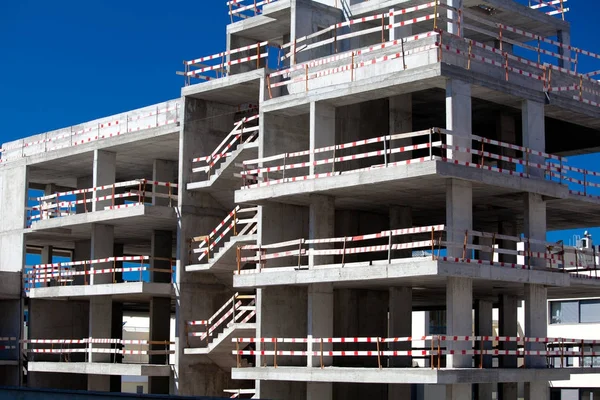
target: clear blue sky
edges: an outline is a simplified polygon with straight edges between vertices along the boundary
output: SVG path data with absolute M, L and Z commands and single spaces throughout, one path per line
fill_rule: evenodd
M 225 48 L 225 27 L 229 20 L 225 0 L 201 0 L 194 2 L 168 2 L 152 0 L 106 0 L 98 1 L 64 0 L 53 2 L 34 0 L 0 1 L 0 107 L 0 143 L 148 105 L 179 96 L 183 78 L 174 74 L 182 68 L 182 60 L 217 53 Z M 600 53 L 597 30 L 600 2 L 593 0 L 570 0 L 566 4 L 573 10 L 567 14 L 567 19 L 572 22 L 572 43 L 576 46 Z M 600 170 L 600 165 L 594 155 L 571 160 L 576 166 Z M 582 71 L 600 70 L 600 60 L 581 59 Z M 600 229 L 594 232 L 600 240 Z M 518 0 L 526 5 L 528 0 Z

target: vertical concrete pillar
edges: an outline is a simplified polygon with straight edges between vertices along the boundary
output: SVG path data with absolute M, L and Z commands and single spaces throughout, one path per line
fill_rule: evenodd
M 462 14 L 452 10 L 447 10 L 447 16 L 449 20 L 447 23 L 447 31 L 452 34 L 459 36 L 463 36 L 464 32 L 463 28 L 461 27 L 462 23 L 460 19 Z M 448 6 L 453 7 L 458 11 L 462 11 L 463 7 L 463 0 L 447 0 Z
M 307 382 L 306 397 L 307 400 L 333 400 L 333 384 L 329 383 Z
M 515 296 L 501 295 L 499 301 L 499 336 L 509 336 L 514 337 L 518 336 L 518 300 Z M 498 383 L 498 396 L 499 400 L 517 400 L 518 396 L 518 384 L 513 382 Z M 499 368 L 517 368 L 517 356 L 503 356 L 499 358 Z M 500 342 L 498 347 L 502 350 L 517 350 L 517 342 Z
M 177 171 L 178 165 L 176 161 L 164 160 L 157 159 L 153 161 L 153 175 L 152 180 L 154 181 L 168 183 L 174 183 L 177 178 L 178 170 Z M 172 199 L 177 195 L 177 190 L 171 187 L 161 186 L 153 186 L 153 192 L 161 196 L 153 196 L 152 205 L 169 206 L 176 206 L 176 201 Z
M 91 231 L 91 260 L 100 259 L 113 256 L 114 248 L 114 226 L 110 225 L 96 224 L 92 224 Z M 88 281 L 91 284 L 104 284 L 113 282 L 113 277 L 111 273 L 99 274 L 91 273 Z M 108 269 L 113 268 L 114 264 L 112 261 L 107 263 L 100 263 L 92 265 L 89 269 L 89 271 L 93 270 Z
M 532 193 L 524 193 L 524 236 L 532 241 L 546 241 L 546 204 L 541 195 Z M 529 247 L 532 252 L 545 252 L 545 245 L 540 243 L 525 242 L 525 251 Z M 526 261 L 528 265 L 532 266 L 547 267 L 546 259 L 533 256 L 531 259 Z
M 497 120 L 497 134 L 498 140 L 506 143 L 517 144 L 515 116 L 501 112 Z M 499 147 L 500 154 L 507 157 L 516 157 L 516 151 L 505 147 Z M 503 161 L 497 161 L 500 168 L 508 170 L 515 170 L 516 166 L 514 163 Z
M 472 279 L 468 278 L 449 277 L 446 286 L 447 335 L 452 336 L 468 336 L 472 335 L 472 307 L 473 302 L 472 289 Z M 447 366 L 450 368 L 470 368 L 472 363 L 472 356 L 456 355 L 447 355 Z M 470 350 L 471 346 L 470 342 L 448 342 L 447 346 L 449 350 Z
M 309 239 L 333 238 L 335 234 L 335 201 L 334 197 L 319 195 L 310 195 L 309 216 Z M 320 255 L 316 256 L 311 254 L 309 257 L 309 268 L 319 265 L 327 264 L 332 262 L 333 257 Z M 320 244 L 309 246 L 313 249 L 319 250 L 331 248 L 331 246 Z
M 170 341 L 170 330 L 171 302 L 171 298 L 159 298 L 155 297 L 150 300 L 150 341 L 155 342 L 166 342 Z M 148 377 L 149 393 L 154 394 L 169 394 L 170 386 L 170 381 L 169 377 Z M 169 356 L 161 354 L 154 354 L 149 357 L 150 364 L 158 364 L 163 365 L 167 364 Z M 172 347 L 166 345 L 152 344 L 149 349 L 159 351 L 168 350 Z
M 412 94 L 406 94 L 394 96 L 389 98 L 389 134 L 392 135 L 403 133 L 412 132 L 413 128 L 412 101 Z M 390 154 L 388 161 L 393 162 L 411 159 L 413 153 L 412 151 Z M 398 140 L 391 141 L 387 148 L 390 149 L 396 149 L 403 146 L 407 146 L 412 144 L 412 138 L 407 138 Z M 390 30 L 391 32 L 395 30 Z
M 570 35 L 570 31 L 560 30 L 557 33 L 558 42 L 566 46 L 570 46 L 571 42 Z M 558 45 L 558 53 L 562 56 L 571 58 L 571 53 L 570 49 Z M 568 60 L 561 59 L 559 58 L 558 62 L 558 66 L 566 69 L 571 70 L 572 66 Z
M 525 336 L 534 338 L 547 336 L 547 290 L 543 285 L 525 284 Z M 546 368 L 546 356 L 530 356 L 526 358 L 526 368 Z M 533 350 L 545 350 L 545 344 L 541 343 L 526 343 L 526 349 Z
M 533 150 L 545 152 L 545 123 L 544 104 L 525 99 L 522 104 L 522 124 L 523 146 Z M 543 178 L 545 170 L 525 166 L 526 171 L 532 176 Z M 537 156 L 529 154 L 528 157 L 530 163 L 545 164 L 545 158 L 541 156 Z
M 471 85 L 467 83 L 454 79 L 448 79 L 446 86 L 446 129 L 451 130 L 451 135 L 447 139 L 448 145 L 455 146 L 459 146 L 462 148 L 471 148 L 472 124 Z M 471 162 L 471 154 L 452 150 L 447 150 L 447 156 L 448 158 L 466 162 Z
M 390 206 L 389 211 L 389 226 L 390 230 L 409 228 L 413 227 L 412 216 L 412 210 L 410 207 L 396 206 Z M 392 258 L 408 258 L 412 257 L 412 249 L 407 249 L 405 250 L 397 250 L 392 252 Z M 404 235 L 392 238 L 392 244 L 411 242 L 411 235 Z
M 550 398 L 549 395 L 550 395 L 549 386 L 547 381 L 537 381 L 525 383 L 525 400 L 546 400 Z
M 316 338 L 328 338 L 333 337 L 334 313 L 334 304 L 333 285 L 326 283 L 324 284 L 310 284 L 308 287 L 308 296 L 307 303 L 308 307 L 307 324 L 307 336 L 309 340 L 307 348 L 309 352 L 320 349 L 320 343 L 311 343 L 309 339 Z M 320 357 L 307 357 L 308 367 L 320 367 Z M 331 365 L 332 361 L 332 357 L 323 357 L 323 365 Z M 330 350 L 332 346 L 324 344 L 324 350 Z
M 323 102 L 310 102 L 310 150 L 335 145 L 335 107 Z M 309 169 L 310 174 L 324 173 L 333 171 L 334 165 L 328 164 L 317 166 L 311 164 L 316 161 L 334 157 L 335 151 L 327 151 L 317 154 L 310 154 L 311 165 Z
M 150 282 L 171 283 L 172 281 L 172 272 L 168 272 L 172 270 L 172 258 L 173 236 L 173 232 L 169 231 L 158 231 L 154 230 L 152 234 L 151 243 L 151 255 L 150 264 L 151 268 L 150 275 Z
M 112 331 L 112 300 L 110 296 L 93 296 L 90 298 L 89 313 L 89 334 L 91 338 L 102 339 L 111 337 Z M 110 391 L 111 387 L 111 380 L 109 375 L 88 375 L 88 391 Z M 88 355 L 89 362 L 110 362 L 111 356 L 110 354 L 95 353 L 91 352 Z M 102 347 L 106 348 L 111 347 L 98 344 L 92 344 L 93 349 Z
M 475 304 L 475 336 L 493 336 L 493 303 L 489 301 L 477 300 Z M 476 385 L 476 400 L 492 400 L 493 385 L 488 383 L 481 383 Z M 481 363 L 484 368 L 492 368 L 492 356 L 474 356 L 474 365 L 478 367 Z M 490 350 L 494 347 L 492 341 L 484 341 L 484 342 L 477 344 L 477 349 Z
M 465 235 L 467 231 L 472 229 L 472 183 L 456 179 L 448 179 L 446 186 L 446 225 L 448 241 L 452 244 L 448 246 L 447 253 L 449 257 L 466 258 L 470 257 L 468 249 L 464 255 L 464 247 Z M 471 240 L 470 235 L 468 240 Z
M 498 232 L 504 235 L 516 237 L 517 235 L 517 225 L 516 221 L 503 220 L 498 222 Z M 499 240 L 498 243 L 500 248 L 510 250 L 517 250 L 516 242 L 512 240 Z M 501 262 L 512 263 L 517 263 L 517 255 L 499 254 L 498 257 Z
M 408 287 L 390 287 L 389 292 L 388 323 L 388 337 L 408 337 L 412 336 L 412 288 Z M 388 399 L 411 399 L 411 385 L 407 384 L 403 385 L 399 384 L 388 384 Z M 412 368 L 412 358 L 409 356 L 399 356 L 388 358 L 388 367 L 401 368 Z M 389 343 L 388 350 L 395 351 L 405 351 L 411 349 L 411 342 Z
M 93 177 L 93 187 L 96 187 L 106 185 L 112 185 L 116 180 L 116 153 L 102 150 L 94 150 Z M 92 202 L 92 211 L 99 211 L 104 210 L 104 208 L 113 204 L 112 199 L 107 200 L 97 201 Z M 111 195 L 113 189 L 109 189 L 105 190 L 93 191 L 93 196 L 94 200 L 103 196 Z
M 472 399 L 472 391 L 471 384 L 454 384 L 452 385 L 446 385 L 446 400 L 468 400 Z
M 74 243 L 73 261 L 85 261 L 91 259 L 91 240 L 81 240 Z M 85 276 L 82 275 L 78 276 L 73 276 L 74 281 L 73 284 L 76 285 L 84 285 L 87 281 L 88 285 L 90 281 L 90 275 Z M 76 269 L 78 271 L 82 271 L 86 270 L 89 271 L 89 266 L 77 266 Z

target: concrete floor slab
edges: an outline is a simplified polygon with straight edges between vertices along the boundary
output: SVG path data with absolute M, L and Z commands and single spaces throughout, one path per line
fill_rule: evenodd
M 232 75 L 222 78 L 189 86 L 183 87 L 181 92 L 182 96 L 186 96 L 236 106 L 246 103 L 256 104 L 259 100 L 260 85 L 265 76 L 265 69 L 259 69 L 252 71 Z
M 475 383 L 510 382 L 529 382 L 539 380 L 554 380 L 569 379 L 570 369 L 454 369 L 434 370 L 427 368 L 386 368 L 382 369 L 372 368 L 332 367 L 319 368 L 297 367 L 260 367 L 258 368 L 232 368 L 232 378 L 243 380 L 266 380 L 289 381 L 373 383 L 390 384 L 438 384 Z
M 169 283 L 129 282 L 122 283 L 74 286 L 61 286 L 38 288 L 31 289 L 29 293 L 28 297 L 34 299 L 50 299 L 63 300 L 72 298 L 77 300 L 89 298 L 95 296 L 112 296 L 114 301 L 148 301 L 154 297 L 171 297 L 173 294 L 173 285 Z
M 36 362 L 30 361 L 28 364 L 28 371 L 37 372 L 69 373 L 78 374 L 129 376 L 170 376 L 172 367 L 169 365 L 130 364 L 104 363 L 68 362 Z
M 53 245 L 60 248 L 72 248 L 72 241 L 91 239 L 91 227 L 93 223 L 100 223 L 115 226 L 115 239 L 125 244 L 135 244 L 141 241 L 147 241 L 153 230 L 168 230 L 175 231 L 177 227 L 177 217 L 174 207 L 156 206 L 136 205 L 136 206 L 120 209 L 98 211 L 39 221 L 24 231 L 28 245 Z

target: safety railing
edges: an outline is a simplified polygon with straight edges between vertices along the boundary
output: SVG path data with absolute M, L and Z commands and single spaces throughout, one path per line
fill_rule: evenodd
M 179 123 L 181 118 L 180 105 L 178 101 L 159 104 L 155 106 L 129 112 L 121 115 L 70 127 L 4 144 L 0 150 L 2 157 L 0 163 L 17 160 L 24 157 L 70 147 L 153 128 Z
M 169 341 L 129 340 L 106 338 L 90 338 L 80 339 L 35 339 L 21 340 L 25 347 L 24 351 L 27 353 L 32 353 L 35 356 L 30 361 L 35 361 L 36 354 L 51 354 L 58 355 L 60 361 L 71 362 L 78 362 L 70 357 L 75 354 L 80 354 L 84 355 L 83 362 L 99 362 L 93 360 L 93 354 L 120 355 L 124 357 L 129 356 L 123 364 L 149 363 L 150 356 L 161 355 L 165 355 L 165 364 L 169 364 L 169 355 L 176 353 L 170 347 L 176 343 Z M 114 358 L 112 361 L 104 360 L 102 361 L 116 363 L 118 359 Z
M 598 278 L 599 258 L 594 249 L 583 249 L 572 246 L 565 246 L 563 242 L 550 242 L 528 238 L 522 235 L 516 236 L 470 230 L 460 231 L 450 231 L 443 225 L 428 226 L 389 230 L 363 235 L 313 239 L 299 239 L 276 243 L 238 246 L 238 270 L 235 274 L 259 273 L 263 271 L 297 270 L 332 265 L 342 268 L 354 266 L 359 267 L 373 263 L 384 263 L 390 264 L 396 260 L 408 258 L 414 260 L 413 251 L 420 251 L 426 259 L 458 263 L 478 264 L 519 269 L 535 269 L 568 273 L 588 278 Z M 240 269 L 247 264 L 256 264 L 254 269 Z M 453 240 L 447 239 L 450 233 L 454 236 Z M 311 257 L 315 257 L 317 261 L 311 261 Z
M 564 21 L 564 14 L 570 10 L 569 8 L 565 8 L 564 5 L 568 0 L 529 0 L 529 8 L 539 10 L 548 15 L 560 15 Z
M 360 70 L 380 63 L 401 62 L 401 69 L 413 69 L 432 62 L 442 62 L 496 76 L 503 73 L 505 80 L 512 80 L 518 75 L 540 81 L 539 90 L 562 95 L 572 90 L 571 98 L 595 106 L 600 106 L 598 83 L 592 77 L 600 73 L 595 71 L 582 74 L 578 72 L 581 56 L 589 57 L 593 60 L 599 59 L 600 55 L 564 43 L 500 23 L 487 20 L 471 10 L 463 10 L 459 13 L 453 12 L 454 19 L 446 18 L 447 11 L 457 11 L 436 1 L 427 2 L 408 8 L 370 16 L 334 25 L 282 45 L 282 50 L 289 50 L 278 62 L 284 61 L 289 57 L 293 61 L 291 65 L 268 75 L 268 86 L 270 98 L 329 85 L 333 82 L 351 81 L 372 76 L 366 70 L 361 75 Z M 412 34 L 391 41 L 390 30 L 409 25 L 415 25 Z M 487 36 L 498 41 L 498 48 L 470 39 L 470 32 Z M 348 40 L 363 35 L 369 35 L 372 45 L 349 51 L 357 43 Z M 319 52 L 308 56 L 311 60 L 295 64 L 295 55 L 321 48 Z M 410 58 L 416 54 L 430 52 L 437 47 L 437 56 Z M 445 31 L 446 23 L 453 25 L 464 38 Z M 272 92 L 277 87 L 288 87 L 288 92 Z M 516 56 L 512 50 L 512 46 L 521 50 L 522 56 Z M 435 43 L 428 43 L 426 37 L 436 37 Z M 381 30 L 381 40 L 372 39 Z M 373 27 L 373 23 L 381 20 L 381 27 Z M 433 14 L 421 15 L 429 9 L 433 9 Z M 367 21 L 365 29 L 355 30 Z M 549 1 L 544 1 L 543 5 L 556 5 Z M 475 63 L 484 64 L 479 68 L 474 68 Z M 426 27 L 426 21 L 431 21 L 432 26 Z M 561 5 L 560 12 L 568 11 Z M 489 69 L 490 64 L 498 69 Z M 347 28 L 352 24 L 352 32 Z
M 88 207 L 94 203 L 101 202 L 99 210 L 109 210 L 132 207 L 137 205 L 156 204 L 160 203 L 170 207 L 177 204 L 177 183 L 161 182 L 144 179 L 133 180 L 95 187 L 68 191 L 37 197 L 38 205 L 30 208 L 27 218 L 29 223 L 55 218 L 90 212 L 93 208 Z
M 198 261 L 209 260 L 215 253 L 219 246 L 223 244 L 227 238 L 241 236 L 256 234 L 258 220 L 257 215 L 258 207 L 242 208 L 238 204 L 219 224 L 216 228 L 207 235 L 192 238 L 190 242 L 190 246 L 192 254 L 199 254 Z
M 230 0 L 225 3 L 229 9 L 229 15 L 232 23 L 236 20 L 241 20 L 249 18 L 258 15 L 262 14 L 262 10 L 264 5 L 274 3 L 279 0 Z
M 17 348 L 18 342 L 16 337 L 0 337 L 0 352 L 9 350 L 13 350 Z
M 186 333 L 188 338 L 193 337 L 198 337 L 206 347 L 209 345 L 215 332 L 219 332 L 238 323 L 249 323 L 256 317 L 256 295 L 243 295 L 236 293 L 218 310 L 212 316 L 206 320 L 200 320 L 186 321 Z M 193 327 L 202 326 L 205 331 L 192 331 Z
M 417 337 L 349 337 L 327 338 L 235 338 L 231 340 L 237 344 L 233 353 L 238 359 L 238 368 L 242 367 L 241 356 L 260 356 L 266 359 L 263 365 L 277 367 L 290 362 L 292 358 L 299 357 L 303 358 L 312 357 L 319 360 L 316 366 L 322 368 L 336 364 L 336 358 L 352 357 L 375 358 L 378 369 L 389 368 L 386 360 L 398 357 L 420 359 L 432 369 L 446 369 L 446 355 L 473 356 L 472 366 L 479 369 L 492 368 L 494 363 L 488 362 L 495 358 L 509 357 L 517 359 L 522 368 L 546 366 L 557 368 L 569 368 L 565 360 L 569 357 L 579 357 L 582 361 L 581 365 L 590 364 L 584 360 L 600 356 L 600 352 L 593 350 L 600 341 L 594 340 L 536 337 L 474 336 L 455 336 L 436 335 Z M 250 343 L 260 344 L 261 350 L 244 350 L 239 348 Z M 389 349 L 396 344 L 406 344 L 409 348 L 405 350 Z M 578 343 L 580 347 L 576 350 L 565 349 L 568 343 Z M 513 345 L 515 349 L 508 350 L 502 349 L 500 344 Z M 303 345 L 307 350 L 297 348 Z
M 185 82 L 185 86 L 190 86 L 192 78 L 204 81 L 208 81 L 225 77 L 231 75 L 233 66 L 241 66 L 245 63 L 244 68 L 255 69 L 261 68 L 261 60 L 266 59 L 269 55 L 269 42 L 265 41 L 250 45 L 187 61 L 184 61 L 184 72 L 178 71 L 176 73 L 184 77 Z
M 215 174 L 219 166 L 229 157 L 233 154 L 233 152 L 241 146 L 255 141 L 258 135 L 259 127 L 255 121 L 258 121 L 259 114 L 253 116 L 244 118 L 237 122 L 232 130 L 215 149 L 210 155 L 203 157 L 193 158 L 192 163 L 199 166 L 193 167 L 192 173 L 203 173 L 203 180 L 208 180 Z
M 123 256 L 121 257 L 109 257 L 100 259 L 43 264 L 39 264 L 25 267 L 23 278 L 24 289 L 27 294 L 31 289 L 52 286 L 83 286 L 99 284 L 112 284 L 124 281 L 123 274 L 127 274 L 125 280 L 143 282 L 147 273 L 169 274 L 172 283 L 176 263 L 175 259 L 145 256 Z M 152 267 L 148 265 L 152 261 L 164 263 L 169 262 L 170 268 Z

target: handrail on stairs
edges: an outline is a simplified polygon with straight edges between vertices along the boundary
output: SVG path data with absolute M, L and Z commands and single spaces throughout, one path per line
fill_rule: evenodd
M 233 236 L 240 236 L 252 234 L 256 232 L 258 220 L 257 215 L 258 207 L 242 208 L 238 205 L 220 222 L 214 230 L 207 235 L 193 237 L 190 242 L 191 253 L 200 254 L 197 261 L 202 261 L 205 257 L 208 261 L 211 257 L 211 252 L 214 256 L 216 246 L 220 242 L 231 232 Z M 249 216 L 241 219 L 240 215 Z M 194 248 L 195 243 L 199 246 Z
M 187 338 L 192 337 L 199 337 L 202 342 L 207 346 L 209 345 L 209 338 L 213 336 L 214 331 L 222 325 L 224 325 L 224 329 L 234 324 L 243 323 L 248 323 L 256 314 L 256 295 L 248 295 L 236 293 L 225 302 L 211 317 L 205 320 L 186 321 L 186 328 Z M 192 326 L 205 326 L 204 332 L 193 331 L 189 331 Z
M 192 164 L 206 164 L 201 166 L 192 168 L 192 173 L 206 173 L 205 180 L 210 179 L 211 175 L 216 169 L 219 163 L 231 155 L 238 145 L 250 143 L 254 141 L 258 135 L 259 125 L 249 126 L 245 126 L 250 122 L 258 120 L 259 115 L 257 114 L 250 117 L 245 117 L 235 123 L 233 130 L 225 136 L 221 143 L 216 147 L 210 155 L 192 159 Z

